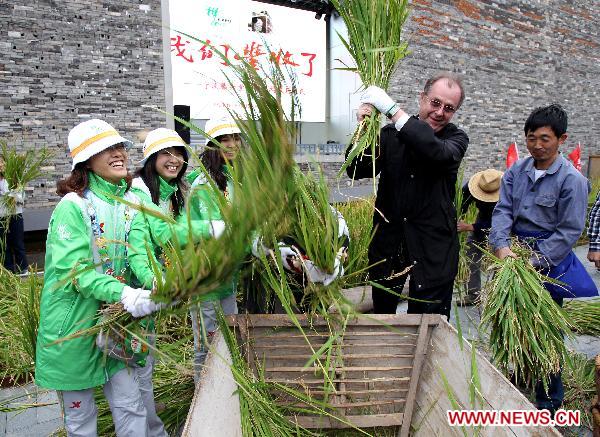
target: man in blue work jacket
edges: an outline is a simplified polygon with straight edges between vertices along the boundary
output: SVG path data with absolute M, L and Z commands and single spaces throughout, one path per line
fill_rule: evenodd
M 501 259 L 510 256 L 517 257 L 510 248 L 511 236 L 527 239 L 534 239 L 537 254 L 531 258 L 531 263 L 549 277 L 556 278 L 567 285 L 561 287 L 551 284 L 544 284 L 556 302 L 561 307 L 564 297 L 579 297 L 597 295 L 597 289 L 581 263 L 573 253 L 572 248 L 584 229 L 587 210 L 587 200 L 590 189 L 588 180 L 565 158 L 558 151 L 567 138 L 567 114 L 559 104 L 535 109 L 528 118 L 524 127 L 527 148 L 531 156 L 517 161 L 504 175 L 500 190 L 500 198 L 492 217 L 492 226 L 489 239 L 496 256 Z M 536 387 L 536 397 L 537 407 L 555 412 L 562 404 L 564 393 L 560 372 L 551 376 L 547 393 L 539 381 Z

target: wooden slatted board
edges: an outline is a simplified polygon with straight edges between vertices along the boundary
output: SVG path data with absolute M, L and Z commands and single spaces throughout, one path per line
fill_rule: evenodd
M 396 426 L 400 428 L 398 435 L 404 437 L 408 436 L 420 372 L 427 351 L 431 330 L 442 321 L 439 315 L 402 314 L 398 315 L 371 315 L 358 318 L 349 322 L 342 336 L 338 338 L 331 359 L 331 377 L 334 388 L 328 388 L 327 402 L 335 408 L 335 412 L 343 421 L 321 416 L 297 416 L 289 419 L 306 428 L 345 428 L 349 426 L 345 421 L 362 428 Z M 265 380 L 282 383 L 297 390 L 303 391 L 314 399 L 323 400 L 325 395 L 324 377 L 316 365 L 304 367 L 311 356 L 330 338 L 327 323 L 321 318 L 308 319 L 303 315 L 298 316 L 309 342 L 292 323 L 287 315 L 238 315 L 229 317 L 229 324 L 237 328 L 238 342 L 242 346 L 245 356 L 254 372 L 260 367 L 264 373 Z M 276 393 L 280 404 L 298 402 L 280 393 Z

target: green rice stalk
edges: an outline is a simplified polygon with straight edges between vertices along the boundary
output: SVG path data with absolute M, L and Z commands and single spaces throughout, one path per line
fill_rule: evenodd
M 572 337 L 572 324 L 565 311 L 555 303 L 543 285 L 544 282 L 557 282 L 542 275 L 528 263 L 532 252 L 514 241 L 512 247 L 519 258 L 507 257 L 502 261 L 488 254 L 496 269 L 494 277 L 486 285 L 481 320 L 481 327 L 490 329 L 489 347 L 496 365 L 506 373 L 513 372 L 516 381 L 523 381 L 531 386 L 541 380 L 546 387 L 550 375 L 559 371 L 561 366 L 569 357 L 562 336 Z
M 468 284 L 470 276 L 470 269 L 469 264 L 471 260 L 467 257 L 467 241 L 469 234 L 468 232 L 462 232 L 458 234 L 459 242 L 459 257 L 458 272 L 455 278 L 454 289 L 458 291 L 459 297 L 461 300 L 468 294 Z M 455 192 L 454 205 L 458 215 L 458 220 L 467 223 L 472 224 L 476 219 L 478 211 L 475 204 L 471 203 L 468 208 L 464 211 L 463 187 L 464 183 L 464 166 L 461 165 L 455 185 Z
M 295 175 L 294 212 L 292 223 L 291 236 L 305 251 L 309 259 L 317 266 L 329 274 L 333 273 L 335 260 L 343 241 L 338 237 L 338 219 L 331 209 L 329 202 L 329 191 L 323 174 L 319 172 L 319 179 L 315 180 L 311 174 L 305 174 L 296 170 Z
M 4 176 L 10 190 L 23 191 L 28 184 L 42 174 L 41 167 L 52 157 L 52 153 L 45 147 L 34 150 L 27 150 L 23 153 L 19 153 L 15 147 L 9 147 L 6 142 L 0 140 L 0 154 L 3 158 L 5 162 L 5 167 Z M 16 207 L 15 198 L 3 195 L 2 200 L 8 211 L 14 213 Z
M 402 30 L 409 13 L 408 0 L 332 0 L 333 5 L 339 13 L 345 24 L 348 32 L 348 39 L 337 33 L 340 39 L 354 61 L 356 67 L 347 67 L 341 69 L 357 72 L 365 88 L 372 85 L 388 89 L 391 76 L 399 61 L 408 54 L 408 43 L 402 39 Z M 355 145 L 342 166 L 340 173 L 344 171 L 356 156 L 370 153 L 374 161 L 376 153 L 376 146 L 379 141 L 379 125 L 380 115 L 378 111 L 374 111 L 370 117 L 366 117 L 359 125 L 352 138 L 351 143 Z
M 592 417 L 590 411 L 592 400 L 596 393 L 595 382 L 594 378 L 595 372 L 595 368 L 594 361 L 581 354 L 572 353 L 570 360 L 571 364 L 563 367 L 562 377 L 565 388 L 565 395 L 563 404 L 563 408 L 567 410 L 579 410 L 581 413 L 581 425 L 591 429 L 593 428 Z
M 369 198 L 343 203 L 339 203 L 334 205 L 337 210 L 344 216 L 350 233 L 350 241 L 348 249 L 348 261 L 345 267 L 345 275 L 343 279 L 343 288 L 353 287 L 365 282 L 367 278 L 367 269 L 369 265 L 368 258 L 368 248 L 373 237 L 374 229 L 372 229 L 374 209 L 374 198 Z
M 24 278 L 17 276 L 0 266 L 0 381 L 9 384 L 19 384 L 33 380 L 35 361 L 35 349 L 39 319 L 39 309 L 40 297 L 43 281 L 33 269 L 29 275 Z
M 594 299 L 576 299 L 565 302 L 564 307 L 569 319 L 573 324 L 573 328 L 576 333 L 600 337 L 600 298 L 596 298 Z

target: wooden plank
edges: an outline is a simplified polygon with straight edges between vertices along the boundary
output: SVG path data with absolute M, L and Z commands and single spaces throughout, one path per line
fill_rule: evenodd
M 407 401 L 404 399 L 391 399 L 387 400 L 368 401 L 354 402 L 350 402 L 331 404 L 330 405 L 336 408 L 354 408 L 374 406 L 388 405 L 397 404 L 403 404 Z M 291 402 L 289 403 L 281 403 L 281 405 L 285 407 L 296 406 L 301 406 L 305 407 L 310 405 L 302 402 Z
M 299 332 L 296 330 L 292 331 L 281 331 L 276 333 L 262 334 L 254 334 L 251 336 L 255 339 L 259 339 L 264 338 L 272 340 L 273 339 L 292 338 L 305 340 L 305 337 L 312 338 L 327 338 L 331 335 L 328 333 L 319 333 L 309 332 L 304 335 L 300 334 L 292 334 L 287 332 Z M 418 333 L 412 333 L 408 332 L 404 333 L 385 331 L 375 331 L 371 332 L 347 332 L 344 334 L 344 338 L 364 338 L 368 341 L 373 337 L 397 337 L 401 338 L 406 337 L 417 337 Z
M 414 358 L 414 354 L 344 354 L 344 359 L 350 360 L 359 359 L 370 359 L 399 358 Z M 267 357 L 271 360 L 297 360 L 306 362 L 308 357 L 304 354 L 290 354 L 286 355 L 270 355 Z M 324 352 L 319 358 L 323 359 L 328 355 Z
M 350 342 L 352 343 L 345 343 L 341 345 L 342 348 L 357 347 L 389 348 L 410 347 L 415 347 L 417 343 L 356 343 Z M 304 348 L 308 348 L 308 344 L 288 344 L 290 345 L 256 344 L 255 342 L 254 347 L 256 349 L 268 349 L 278 350 L 283 349 Z M 254 335 L 252 338 L 255 339 Z
M 352 383 L 358 383 L 371 384 L 379 382 L 406 382 L 410 381 L 410 377 L 391 377 L 389 378 L 358 379 L 346 379 L 342 380 L 337 378 L 332 380 L 333 383 L 339 382 Z M 321 379 L 310 379 L 292 380 L 281 378 L 265 378 L 265 382 L 275 382 L 284 384 L 288 384 L 323 385 L 325 380 Z
M 348 324 L 355 327 L 362 326 L 378 326 L 387 327 L 384 325 L 399 326 L 420 326 L 421 322 L 421 315 L 417 314 L 371 314 L 367 316 L 357 317 L 349 320 Z M 227 321 L 230 325 L 236 323 L 235 319 L 241 316 L 246 317 L 250 327 L 272 327 L 276 326 L 287 327 L 291 327 L 295 326 L 287 314 L 272 314 L 268 315 L 239 315 L 227 316 Z M 298 321 L 301 326 L 327 326 L 329 322 L 322 317 L 315 317 L 309 318 L 304 314 L 297 314 Z M 427 318 L 427 322 L 431 325 L 437 325 L 440 321 L 442 316 Z
M 231 372 L 231 357 L 224 338 L 221 332 L 217 332 L 212 340 L 209 353 L 206 358 L 200 381 L 196 387 L 182 436 L 187 437 L 211 437 L 219 435 L 225 435 L 229 437 L 242 437 L 240 405 L 237 392 L 238 388 Z
M 424 359 L 427 350 L 429 338 L 429 314 L 422 314 L 421 316 L 422 322 L 419 328 L 419 335 L 415 352 L 415 357 L 411 374 L 408 394 L 407 395 L 407 400 L 404 411 L 405 419 L 398 433 L 399 437 L 409 437 L 410 426 L 420 374 Z
M 466 409 L 513 410 L 535 410 L 534 406 L 482 355 L 476 350 L 476 360 L 481 383 L 482 404 L 478 403 L 472 408 L 469 399 L 469 382 L 471 378 L 470 364 L 471 356 L 471 344 L 465 340 L 461 351 L 456 330 L 446 322 L 433 330 L 431 337 L 431 347 L 427 355 L 421 374 L 412 422 L 417 428 L 414 432 L 413 437 L 428 437 L 432 435 L 454 436 L 458 437 L 463 435 L 461 428 L 448 426 L 446 411 L 452 407 L 440 375 L 440 369 L 443 371 L 460 405 Z M 560 433 L 553 427 L 508 426 L 504 427 L 485 427 L 480 429 L 482 437 L 511 436 L 525 437 L 538 436 L 559 437 Z M 466 432 L 470 433 L 473 429 L 468 427 Z
M 375 371 L 388 372 L 388 371 L 412 369 L 412 366 L 399 366 L 395 367 L 343 367 L 338 369 L 348 372 L 356 372 Z M 314 367 L 272 367 L 263 369 L 266 372 L 292 372 L 305 373 L 307 372 L 312 373 L 321 368 L 317 367 Z
M 355 415 L 345 416 L 343 419 L 356 427 L 363 428 L 383 427 L 400 426 L 403 421 L 403 413 L 396 413 L 392 414 Z M 351 428 L 351 426 L 333 418 L 322 416 L 297 416 L 288 418 L 292 423 L 296 423 L 305 428 L 310 429 L 316 429 L 331 428 L 338 429 Z

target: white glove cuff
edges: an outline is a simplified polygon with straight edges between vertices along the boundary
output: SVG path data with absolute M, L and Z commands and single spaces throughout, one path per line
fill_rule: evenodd
M 411 117 L 407 114 L 404 114 L 396 121 L 395 126 L 396 130 L 400 131 L 406 123 L 410 118 Z

